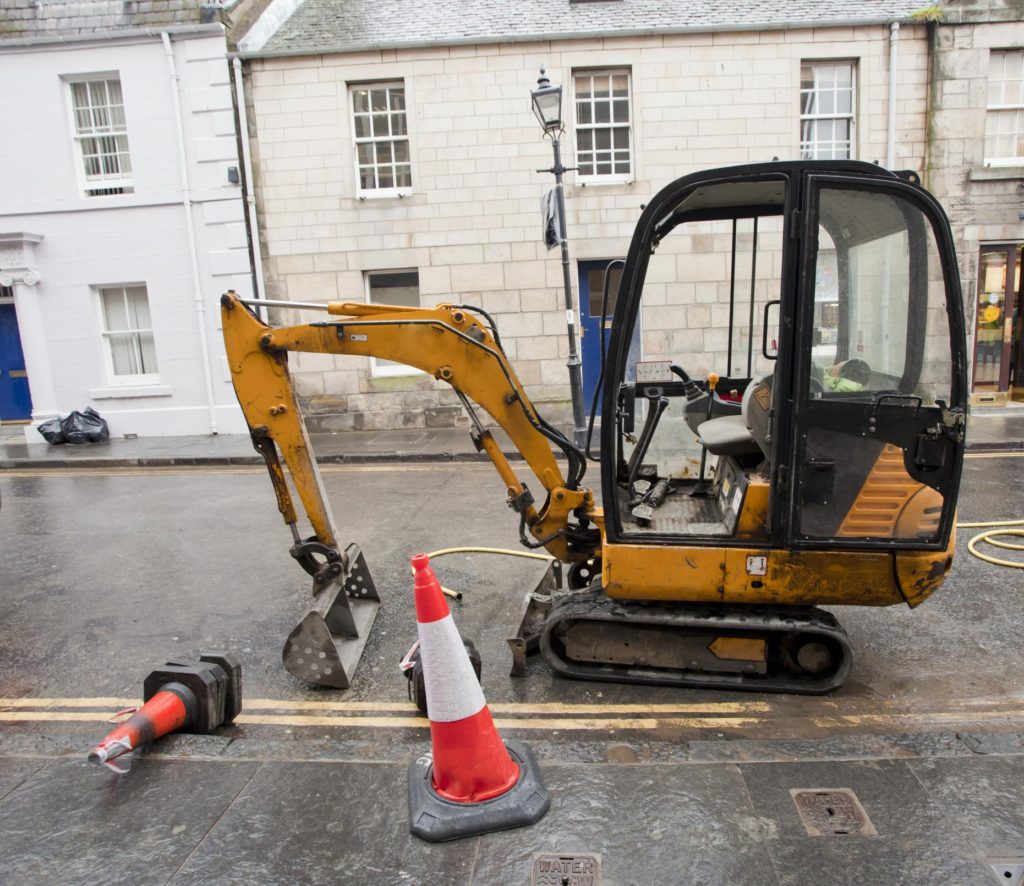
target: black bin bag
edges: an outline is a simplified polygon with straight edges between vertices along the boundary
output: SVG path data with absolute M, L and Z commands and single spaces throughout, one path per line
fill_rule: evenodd
M 41 424 L 37 429 L 47 442 L 54 444 L 61 444 L 65 443 L 65 439 L 61 425 L 61 418 L 54 418 Z
M 38 429 L 41 435 L 51 444 L 64 443 L 76 444 L 102 442 L 109 440 L 109 430 L 107 422 L 91 407 L 81 411 L 74 411 L 64 418 L 50 420 L 40 425 Z
M 104 442 L 109 439 L 109 429 L 106 421 L 91 407 L 87 407 L 84 411 L 74 411 L 61 421 L 61 427 L 66 443 Z

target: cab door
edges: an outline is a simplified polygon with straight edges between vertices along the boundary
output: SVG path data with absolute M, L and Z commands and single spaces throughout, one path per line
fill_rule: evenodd
M 800 275 L 792 412 L 795 429 L 787 533 L 793 546 L 944 549 L 951 531 L 962 462 L 966 392 L 966 354 L 961 293 L 949 223 L 938 204 L 922 190 L 899 178 L 805 174 L 802 200 Z

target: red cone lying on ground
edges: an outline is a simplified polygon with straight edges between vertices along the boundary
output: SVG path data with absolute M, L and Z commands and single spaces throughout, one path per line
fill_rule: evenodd
M 119 763 L 113 762 L 172 732 L 186 730 L 200 734 L 209 733 L 223 725 L 229 725 L 241 710 L 241 668 L 236 658 L 230 654 L 203 653 L 198 662 L 185 659 L 170 662 L 150 673 L 144 681 L 144 704 L 133 712 L 128 720 L 120 724 L 90 752 L 88 760 L 124 775 L 130 769 L 130 758 Z

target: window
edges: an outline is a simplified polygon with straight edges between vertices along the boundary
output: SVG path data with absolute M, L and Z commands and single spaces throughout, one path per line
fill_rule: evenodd
M 831 62 L 827 63 L 803 63 L 801 68 L 800 113 L 800 147 L 801 159 L 849 159 L 853 157 L 854 98 L 854 64 L 850 62 Z
M 631 76 L 629 70 L 574 72 L 574 97 L 576 117 L 576 163 L 579 177 L 585 179 L 627 181 L 632 179 L 631 96 Z
M 990 56 L 988 78 L 985 147 L 985 164 L 990 165 L 1024 165 L 1024 51 L 993 51 Z
M 103 337 L 106 343 L 106 352 L 109 376 L 113 383 L 134 383 L 155 381 L 157 377 L 157 360 L 146 286 L 100 288 Z
M 358 190 L 361 196 L 375 195 L 392 195 L 410 190 L 412 185 L 410 151 L 404 85 L 399 83 L 354 86 L 351 90 L 354 139 L 356 159 Z
M 130 193 L 134 191 L 121 84 L 118 76 L 107 76 L 102 78 L 78 81 L 69 84 L 71 94 L 75 143 L 84 174 L 84 189 L 87 196 L 95 196 Z
M 367 302 L 378 304 L 407 306 L 419 308 L 421 306 L 419 289 L 418 272 L 414 270 L 399 270 L 393 271 L 366 273 Z M 371 375 L 376 376 L 389 376 L 418 375 L 420 371 L 408 365 L 371 357 Z

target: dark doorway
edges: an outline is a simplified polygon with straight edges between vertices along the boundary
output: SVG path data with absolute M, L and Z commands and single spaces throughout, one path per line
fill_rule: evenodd
M 14 303 L 0 303 L 0 421 L 26 421 L 30 419 L 32 406 L 27 375 Z

